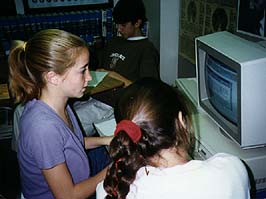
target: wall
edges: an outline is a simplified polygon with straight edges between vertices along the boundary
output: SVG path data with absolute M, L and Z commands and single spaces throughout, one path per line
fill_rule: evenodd
M 178 50 L 179 40 L 178 42 L 179 34 L 179 16 L 180 0 L 144 0 L 145 5 L 146 7 L 147 17 L 149 21 L 149 38 L 154 44 L 160 53 L 160 71 L 161 79 L 171 85 L 173 84 L 178 75 Z
M 160 72 L 162 80 L 172 85 L 177 77 L 191 77 L 195 76 L 195 66 L 187 60 L 182 58 L 179 54 L 179 22 L 181 5 L 181 0 L 144 0 L 145 5 L 147 14 L 147 17 L 149 21 L 149 38 L 154 44 L 160 53 Z
M 148 36 L 158 50 L 160 49 L 160 0 L 145 0 L 142 2 L 144 2 L 146 10 L 146 15 L 148 19 L 149 23 L 149 29 Z
M 178 39 L 179 31 L 179 16 L 180 0 L 161 0 L 160 5 L 160 11 L 161 9 L 160 16 L 160 69 L 161 79 L 167 83 L 172 85 L 177 77 L 178 71 L 178 47 L 179 43 Z

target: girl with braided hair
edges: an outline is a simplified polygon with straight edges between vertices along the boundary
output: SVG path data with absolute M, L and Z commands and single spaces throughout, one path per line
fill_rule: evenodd
M 192 153 L 194 142 L 194 137 L 192 129 L 192 122 L 188 104 L 178 90 L 161 81 L 150 78 L 144 78 L 128 86 L 115 107 L 115 113 L 117 124 L 114 137 L 110 144 L 109 152 L 113 162 L 108 171 L 104 182 L 99 184 L 97 188 L 97 198 L 116 199 L 131 199 L 135 198 L 142 199 L 160 199 L 187 198 L 191 199 L 202 198 L 219 198 L 224 199 L 249 198 L 249 182 L 246 169 L 242 162 L 236 157 L 225 153 L 219 153 L 204 161 L 190 159 Z M 105 193 L 102 192 L 104 187 Z

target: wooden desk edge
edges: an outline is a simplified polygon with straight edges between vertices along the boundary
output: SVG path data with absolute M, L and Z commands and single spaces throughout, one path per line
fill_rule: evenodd
M 96 87 L 87 87 L 86 92 L 85 90 L 85 94 L 89 94 L 91 95 L 96 94 L 107 91 L 114 89 L 123 87 L 124 86 L 124 82 L 122 81 L 109 76 L 108 74 Z

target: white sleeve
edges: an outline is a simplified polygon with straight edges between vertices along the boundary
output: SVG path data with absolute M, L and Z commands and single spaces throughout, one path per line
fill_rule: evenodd
M 96 199 L 104 199 L 107 194 L 106 193 L 103 187 L 103 181 L 102 181 L 97 185 L 96 190 Z

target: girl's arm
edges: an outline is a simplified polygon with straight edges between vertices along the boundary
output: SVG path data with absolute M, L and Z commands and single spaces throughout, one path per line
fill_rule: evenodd
M 104 145 L 109 145 L 113 137 L 114 136 L 106 136 L 102 137 L 84 137 L 85 147 L 86 149 L 90 149 L 98 147 Z
M 55 198 L 61 199 L 83 199 L 87 198 L 92 195 L 95 191 L 98 183 L 103 180 L 106 174 L 107 168 L 104 169 L 96 175 L 77 184 L 73 184 L 73 182 L 71 176 L 67 167 L 66 163 L 62 163 L 50 169 L 46 169 L 42 170 L 42 172 Z

